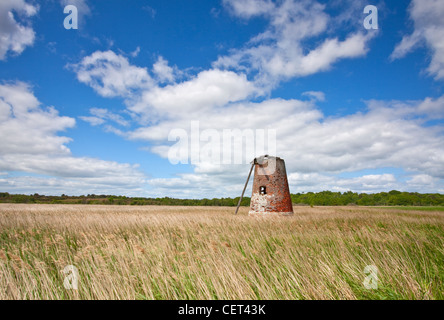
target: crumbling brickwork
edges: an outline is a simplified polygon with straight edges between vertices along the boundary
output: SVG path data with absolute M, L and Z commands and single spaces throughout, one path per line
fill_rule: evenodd
M 293 210 L 288 183 L 284 160 L 278 157 L 262 156 L 254 160 L 254 170 L 255 168 L 253 187 L 249 215 L 260 214 L 287 214 L 285 215 L 293 214 Z

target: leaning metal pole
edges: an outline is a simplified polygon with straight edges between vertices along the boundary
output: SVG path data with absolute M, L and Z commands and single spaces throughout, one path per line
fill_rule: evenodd
M 238 210 L 239 208 L 244 195 L 244 193 L 245 191 L 254 166 L 256 161 L 255 160 L 257 159 L 254 159 L 252 163 L 248 177 L 242 192 L 242 194 L 239 200 L 235 213 L 235 216 L 238 212 Z

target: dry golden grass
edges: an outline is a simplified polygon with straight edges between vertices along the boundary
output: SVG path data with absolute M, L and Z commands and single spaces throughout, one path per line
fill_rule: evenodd
M 247 208 L 241 208 L 239 215 L 233 216 L 234 208 L 220 207 L 184 207 L 0 204 L 0 299 L 443 299 L 444 259 L 444 213 L 357 207 L 295 207 L 295 215 L 291 217 L 247 217 Z M 61 271 L 68 265 L 74 265 L 79 272 L 78 290 L 65 289 L 63 282 L 67 275 Z M 378 269 L 378 289 L 367 289 L 363 286 L 365 265 L 375 265 Z

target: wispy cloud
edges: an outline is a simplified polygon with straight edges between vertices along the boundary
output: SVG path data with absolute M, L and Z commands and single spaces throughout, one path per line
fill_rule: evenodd
M 364 56 L 368 50 L 368 42 L 377 33 L 364 31 L 361 25 L 357 31 L 348 33 L 344 40 L 340 40 L 336 37 L 328 37 L 330 29 L 335 25 L 329 22 L 333 19 L 325 11 L 326 5 L 313 1 L 300 1 L 286 0 L 277 3 L 265 0 L 244 0 L 240 1 L 224 0 L 225 6 L 236 16 L 247 19 L 257 16 L 264 16 L 269 22 L 267 29 L 254 37 L 242 49 L 233 49 L 231 53 L 221 57 L 214 63 L 214 67 L 227 68 L 234 68 L 238 70 L 246 70 L 256 75 L 258 82 L 265 86 L 272 87 L 282 80 L 297 77 L 302 77 L 330 69 L 333 64 L 339 60 Z M 304 44 L 309 40 L 324 35 L 324 40 L 314 47 L 309 49 Z M 344 18 L 340 20 L 335 19 L 336 23 L 349 21 Z
M 319 91 L 307 91 L 302 93 L 303 96 L 307 96 L 315 100 L 320 102 L 325 101 L 325 94 L 323 92 Z
M 444 2 L 435 0 L 413 0 L 409 8 L 410 16 L 414 23 L 414 30 L 412 34 L 404 35 L 400 43 L 395 48 L 390 57 L 393 60 L 398 59 L 403 57 L 417 47 L 424 44 L 429 48 L 431 56 L 431 61 L 427 71 L 437 79 L 444 80 Z
M 104 122 L 110 121 L 116 123 L 121 126 L 129 126 L 129 121 L 124 119 L 121 115 L 113 113 L 107 109 L 103 108 L 92 108 L 88 111 L 90 111 L 91 116 L 83 116 L 79 117 L 80 119 L 85 121 L 89 123 L 94 126 L 100 125 L 106 123 Z
M 152 7 L 148 5 L 144 5 L 142 8 L 142 10 L 146 11 L 152 19 L 154 19 L 156 15 L 157 11 Z
M 35 38 L 35 32 L 31 26 L 30 19 L 33 16 L 37 14 L 38 6 L 27 3 L 25 0 L 2 0 L 0 3 L 0 60 L 5 60 L 9 52 L 15 55 L 18 55 L 22 53 L 26 47 L 33 45 Z M 17 22 L 17 15 L 21 18 L 22 23 Z
M 134 58 L 135 57 L 137 57 L 140 52 L 140 48 L 138 45 L 137 47 L 134 51 L 130 53 L 130 56 Z

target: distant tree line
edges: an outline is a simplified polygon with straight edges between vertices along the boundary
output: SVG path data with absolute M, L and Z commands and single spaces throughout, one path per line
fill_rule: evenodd
M 92 194 L 77 196 L 70 196 L 63 194 L 60 196 L 49 196 L 37 194 L 30 195 L 18 194 L 10 194 L 6 192 L 0 192 L 0 203 L 35 203 L 68 204 L 104 204 L 127 205 L 169 205 L 192 206 L 237 206 L 240 197 L 233 198 L 193 199 L 179 199 L 167 197 L 159 198 L 132 197 L 109 195 L 100 195 Z M 243 206 L 249 206 L 250 202 L 250 197 L 243 197 L 241 204 Z
M 324 191 L 316 193 L 311 192 L 292 194 L 291 196 L 293 204 L 300 204 L 324 206 L 356 205 L 369 206 L 444 206 L 444 195 L 436 193 L 432 194 L 428 193 L 422 194 L 423 193 L 402 192 L 394 190 L 388 192 L 383 192 L 371 194 L 363 193 L 357 193 L 349 191 L 344 193 L 338 192 Z
M 371 194 L 363 193 L 357 193 L 349 191 L 344 193 L 327 191 L 291 194 L 292 202 L 296 205 L 329 206 L 357 205 L 370 206 L 444 206 L 444 195 L 436 193 L 420 193 L 402 192 L 393 190 L 389 192 L 383 192 Z M 77 196 L 70 196 L 63 194 L 60 196 L 51 196 L 41 195 L 36 193 L 32 195 L 16 194 L 10 194 L 6 192 L 0 192 L 0 202 L 7 203 L 49 203 L 72 204 L 104 204 L 127 205 L 170 205 L 193 206 L 236 206 L 240 197 L 233 198 L 193 199 L 179 199 L 167 197 L 159 198 L 132 197 L 109 195 L 98 195 L 92 194 Z M 250 197 L 244 197 L 241 203 L 242 206 L 249 206 L 250 202 Z

